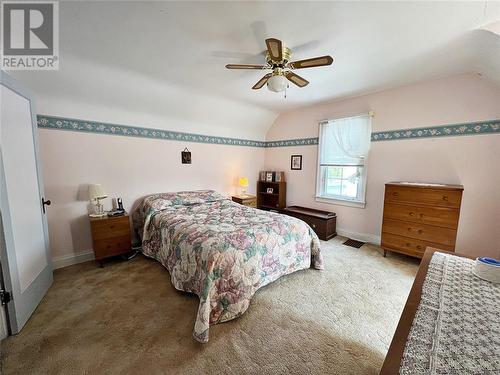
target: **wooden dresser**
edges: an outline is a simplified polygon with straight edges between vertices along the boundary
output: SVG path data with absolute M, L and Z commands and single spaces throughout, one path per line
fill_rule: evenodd
M 103 259 L 122 254 L 128 254 L 131 250 L 131 236 L 130 231 L 129 216 L 126 214 L 122 216 L 95 218 L 90 218 L 94 254 L 101 267 L 103 266 Z
M 385 195 L 381 242 L 385 257 L 387 251 L 399 252 L 415 257 L 422 258 L 427 246 L 439 248 L 450 251 L 454 251 L 459 218 L 463 187 L 459 185 L 410 184 L 398 182 L 392 182 L 385 185 Z

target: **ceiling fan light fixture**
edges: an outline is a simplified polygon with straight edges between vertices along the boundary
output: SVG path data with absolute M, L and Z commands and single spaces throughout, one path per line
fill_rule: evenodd
M 267 82 L 267 86 L 270 91 L 276 92 L 280 92 L 284 91 L 287 87 L 287 79 L 282 75 L 273 75 Z

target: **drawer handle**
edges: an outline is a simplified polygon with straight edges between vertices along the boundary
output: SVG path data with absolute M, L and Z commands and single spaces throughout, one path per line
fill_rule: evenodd
M 419 251 L 422 247 L 421 245 L 417 245 L 416 247 Z
M 413 216 L 416 214 L 413 212 L 409 212 L 409 216 Z
M 113 229 L 116 227 L 113 225 L 112 225 L 108 228 Z
M 448 201 L 448 196 L 444 196 L 441 198 L 445 201 Z
M 412 245 L 410 243 L 406 243 L 406 247 L 410 247 Z
M 314 228 L 316 228 L 316 225 L 314 224 L 311 226 Z
M 393 192 L 392 195 L 396 197 L 399 195 L 398 192 Z
M 423 232 L 423 230 L 418 230 L 418 232 L 417 230 L 418 234 L 422 234 Z
M 425 216 L 423 215 L 425 214 L 421 213 L 419 214 L 420 218 L 423 218 Z

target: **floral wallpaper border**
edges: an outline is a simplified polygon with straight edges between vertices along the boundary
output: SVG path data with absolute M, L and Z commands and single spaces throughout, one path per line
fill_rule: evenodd
M 406 139 L 423 138 L 437 137 L 458 136 L 472 135 L 496 133 L 500 133 L 500 119 L 494 120 L 457 124 L 453 124 L 422 128 L 416 128 L 393 130 L 382 132 L 373 132 L 371 136 L 371 141 L 382 141 Z
M 283 147 L 298 146 L 313 145 L 317 145 L 319 140 L 319 138 L 315 137 L 317 138 L 309 138 L 297 139 L 285 140 L 271 141 L 267 141 L 265 147 Z
M 44 115 L 37 115 L 37 123 L 40 128 L 124 136 L 171 140 L 189 142 L 254 147 L 284 147 L 314 145 L 318 145 L 318 137 L 308 138 L 271 141 L 261 141 L 222 137 L 180 132 L 158 129 L 121 125 Z M 438 137 L 474 135 L 500 133 L 500 119 L 494 120 L 420 128 L 415 128 L 385 131 L 372 133 L 371 138 L 372 142 L 395 140 Z
M 58 117 L 42 115 L 37 115 L 37 123 L 39 128 L 62 130 L 122 136 L 148 138 L 170 140 L 189 142 L 202 143 L 256 147 L 266 147 L 266 141 L 261 141 L 222 137 L 172 131 L 159 129 L 139 127 L 122 125 Z

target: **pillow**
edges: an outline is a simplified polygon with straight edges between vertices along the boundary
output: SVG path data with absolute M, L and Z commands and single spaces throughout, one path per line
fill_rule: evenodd
M 155 194 L 144 199 L 144 204 L 155 210 L 155 211 L 164 209 L 169 206 L 184 205 L 189 205 L 212 202 L 228 199 L 214 190 L 200 190 L 198 191 L 187 191 Z
M 144 198 L 133 214 L 133 221 L 135 230 L 142 236 L 142 231 L 151 216 L 158 212 L 174 206 L 185 205 L 191 205 L 219 201 L 229 199 L 214 190 L 200 190 L 198 191 L 188 191 L 165 193 L 160 193 L 151 195 Z

